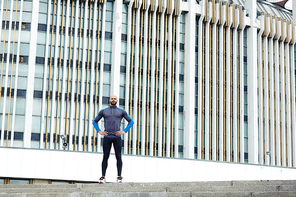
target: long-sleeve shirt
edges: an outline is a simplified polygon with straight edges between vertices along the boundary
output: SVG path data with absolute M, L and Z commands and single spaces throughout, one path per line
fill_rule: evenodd
M 98 124 L 99 120 L 104 117 L 104 127 L 106 128 L 103 130 L 108 132 L 108 135 L 105 137 L 119 137 L 117 136 L 116 135 L 116 131 L 120 131 L 120 129 L 122 118 L 125 118 L 128 122 L 128 124 L 124 130 L 127 133 L 132 126 L 134 122 L 132 119 L 125 110 L 119 108 L 115 106 L 111 106 L 109 107 L 104 109 L 100 111 L 96 117 L 93 121 L 93 125 L 95 128 L 97 132 L 101 130 Z

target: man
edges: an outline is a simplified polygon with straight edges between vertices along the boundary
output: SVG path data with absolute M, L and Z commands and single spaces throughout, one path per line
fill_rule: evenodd
M 109 100 L 110 104 L 110 107 L 103 109 L 99 113 L 93 121 L 93 125 L 99 134 L 104 136 L 103 141 L 103 151 L 102 172 L 102 176 L 99 180 L 99 183 L 105 183 L 106 181 L 105 175 L 108 164 L 108 160 L 112 144 L 114 148 L 117 162 L 117 170 L 118 174 L 117 181 L 118 183 L 122 183 L 121 170 L 122 172 L 122 160 L 121 156 L 122 142 L 121 135 L 127 133 L 134 123 L 132 119 L 125 110 L 121 109 L 116 106 L 118 100 L 116 96 L 112 95 Z M 125 118 L 129 122 L 126 128 L 122 131 L 120 130 L 121 122 L 122 118 Z M 104 117 L 104 126 L 105 128 L 103 132 L 98 125 L 98 121 Z

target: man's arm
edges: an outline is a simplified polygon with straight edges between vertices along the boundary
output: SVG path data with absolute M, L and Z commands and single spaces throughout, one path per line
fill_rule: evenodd
M 124 130 L 125 133 L 127 133 L 134 123 L 134 121 L 132 119 L 124 109 L 123 112 L 123 116 L 129 123 L 128 124 Z
M 92 123 L 98 133 L 101 129 L 99 127 L 98 123 L 103 116 L 103 111 L 102 109 L 93 121 Z

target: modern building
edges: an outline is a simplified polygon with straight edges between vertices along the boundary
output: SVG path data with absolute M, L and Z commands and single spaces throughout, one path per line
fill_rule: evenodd
M 1 64 L 0 131 L 0 183 L 29 182 L 33 183 L 35 179 L 74 181 L 94 181 L 99 178 L 102 153 L 102 138 L 94 130 L 92 122 L 99 110 L 109 106 L 109 95 L 117 95 L 119 99 L 118 106 L 126 110 L 135 122 L 131 130 L 123 136 L 124 143 L 122 149 L 124 160 L 123 174 L 127 181 L 169 181 L 291 179 L 296 176 L 296 137 L 295 96 L 296 30 L 294 24 L 296 20 L 296 2 L 289 1 L 292 11 L 277 4 L 262 0 L 125 0 L 0 0 L 0 60 Z M 109 174 L 115 173 L 114 160 L 110 159 Z M 123 120 L 122 129 L 127 124 Z

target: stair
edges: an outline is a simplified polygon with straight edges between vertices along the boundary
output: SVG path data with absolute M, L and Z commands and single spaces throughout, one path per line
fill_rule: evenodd
M 234 196 L 257 197 L 269 197 L 273 196 L 284 197 L 296 196 L 296 180 L 288 180 L 284 181 L 280 180 L 274 181 L 233 181 L 201 182 L 191 182 L 169 183 L 124 183 L 120 184 L 114 183 L 99 184 L 95 183 L 83 184 L 51 184 L 43 185 L 45 184 L 17 185 L 0 185 L 0 197 L 38 197 L 42 196 L 57 197 L 123 197 L 180 197 L 221 196 L 229 197 Z

